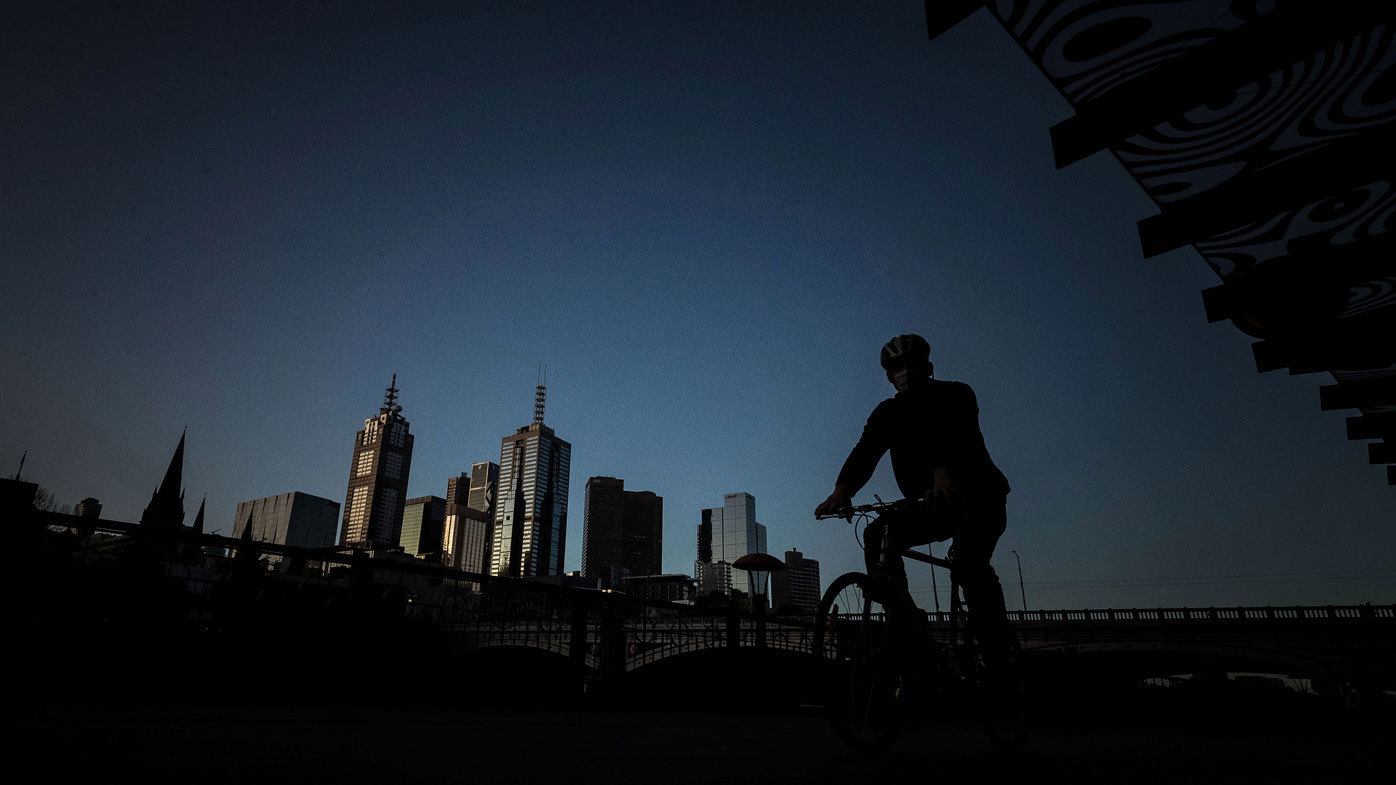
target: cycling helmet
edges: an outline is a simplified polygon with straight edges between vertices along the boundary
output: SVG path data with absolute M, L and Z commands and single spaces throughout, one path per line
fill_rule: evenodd
M 903 334 L 893 338 L 882 347 L 880 361 L 884 370 L 894 362 L 905 361 L 911 364 L 929 364 L 930 347 L 926 340 L 919 335 L 911 334 Z

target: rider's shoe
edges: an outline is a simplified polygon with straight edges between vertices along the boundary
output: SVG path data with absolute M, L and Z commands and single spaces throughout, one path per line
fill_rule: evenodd
M 869 575 L 869 580 L 865 588 L 866 599 L 884 606 L 888 605 L 896 596 L 896 584 L 890 575 L 881 571 L 875 571 Z

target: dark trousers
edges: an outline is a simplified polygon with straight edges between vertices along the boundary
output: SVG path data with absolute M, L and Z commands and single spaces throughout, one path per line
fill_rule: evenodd
M 966 497 L 950 509 L 932 511 L 921 505 L 888 512 L 866 527 L 864 536 L 865 558 L 869 574 L 886 573 L 899 592 L 906 593 L 905 565 L 900 553 L 911 546 L 953 539 L 952 579 L 962 587 L 969 612 L 969 629 L 988 650 L 1011 644 L 1013 633 L 1008 623 L 1002 589 L 997 575 L 990 563 L 994 549 L 1006 526 L 1006 500 L 1001 497 L 978 499 Z M 888 533 L 890 540 L 884 562 L 881 546 L 884 532 Z

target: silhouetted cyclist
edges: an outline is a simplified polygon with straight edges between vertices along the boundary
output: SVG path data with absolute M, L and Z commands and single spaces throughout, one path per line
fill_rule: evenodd
M 836 515 L 850 508 L 852 497 L 867 483 L 884 453 L 890 451 L 895 480 L 904 497 L 925 502 L 911 508 L 885 514 L 867 528 L 863 540 L 869 576 L 886 575 L 889 582 L 888 596 L 878 599 L 893 609 L 912 607 L 901 552 L 911 546 L 953 538 L 953 576 L 963 588 L 971 627 L 989 655 L 1012 644 L 1012 631 L 1007 622 L 1001 585 L 989 562 L 997 542 L 1006 528 L 1006 498 L 1011 486 L 990 458 L 978 422 L 978 405 L 973 390 L 965 383 L 934 380 L 928 342 L 916 334 L 893 337 L 881 350 L 881 364 L 897 393 L 874 408 L 859 440 L 842 467 L 832 494 L 816 508 L 816 515 Z M 890 532 L 890 554 L 886 563 L 878 565 L 884 526 Z

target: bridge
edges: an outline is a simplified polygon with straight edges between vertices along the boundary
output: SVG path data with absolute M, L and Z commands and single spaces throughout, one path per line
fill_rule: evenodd
M 468 573 L 411 559 L 374 558 L 362 552 L 296 548 L 189 532 L 142 531 L 138 525 L 48 513 L 40 518 L 50 563 L 31 572 L 20 592 L 37 600 L 30 623 L 75 648 L 93 648 L 92 636 L 104 636 L 106 648 L 141 650 L 142 636 L 167 642 L 205 641 L 212 657 L 234 650 L 253 658 L 258 646 L 304 650 L 308 659 L 327 661 L 344 656 L 329 643 L 368 652 L 385 663 L 416 657 L 422 662 L 466 662 L 483 654 L 532 651 L 588 683 L 624 681 L 663 662 L 708 661 L 760 655 L 803 671 L 811 661 L 815 621 L 812 617 L 756 614 L 737 606 L 669 603 L 564 585 L 560 579 L 516 579 Z M 1386 691 L 1396 687 L 1396 605 L 1358 606 L 1029 610 L 1009 612 L 1031 665 L 1048 680 L 1074 680 L 1106 673 L 1133 680 L 1189 673 L 1262 672 Z M 932 633 L 944 639 L 951 633 L 948 612 L 927 612 Z

